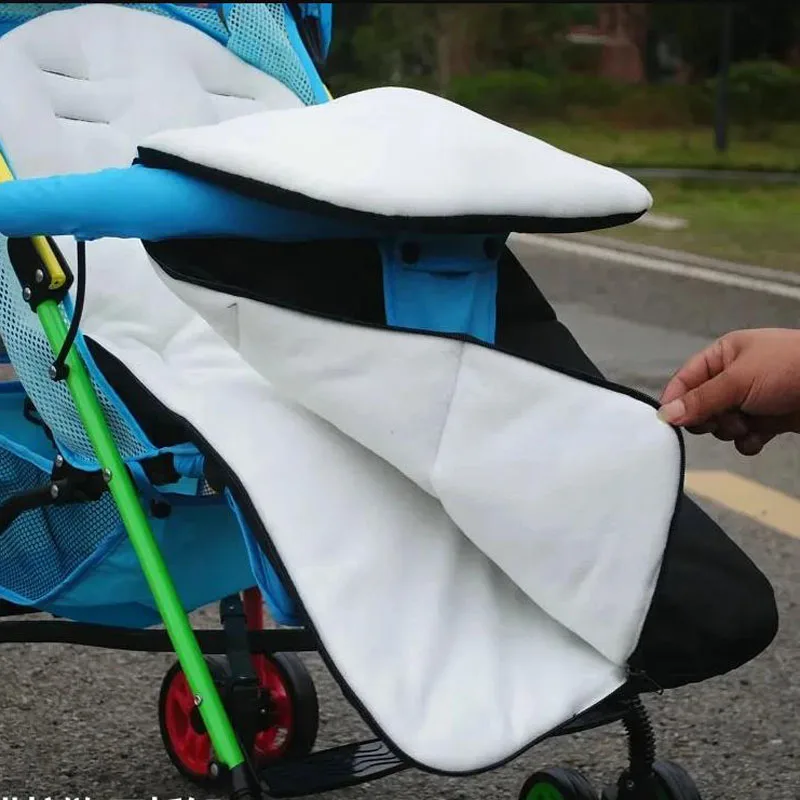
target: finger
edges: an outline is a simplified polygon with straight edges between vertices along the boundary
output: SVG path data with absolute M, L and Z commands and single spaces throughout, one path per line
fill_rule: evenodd
M 731 371 L 723 371 L 661 407 L 658 414 L 661 419 L 675 426 L 695 426 L 705 423 L 714 417 L 737 408 L 742 403 L 744 391 Z
M 719 416 L 715 419 L 716 423 L 715 429 L 713 432 L 715 437 L 723 441 L 733 441 L 743 439 L 749 435 L 752 431 L 745 418 L 741 413 L 735 412 L 729 412 Z
M 716 432 L 717 427 L 717 423 L 716 419 L 712 419 L 700 425 L 689 426 L 685 427 L 688 432 L 694 435 L 702 435 Z
M 719 340 L 688 359 L 684 364 L 673 376 L 663 391 L 661 398 L 661 404 L 666 405 L 722 372 L 724 368 L 722 346 Z
M 775 437 L 771 435 L 752 433 L 741 439 L 737 439 L 734 444 L 738 452 L 746 456 L 753 456 L 757 455 L 762 451 L 766 444 Z
M 791 414 L 786 415 L 768 416 L 749 416 L 748 422 L 748 426 L 751 432 L 764 436 L 774 437 L 776 435 L 790 432 L 796 429 L 797 425 L 797 415 Z

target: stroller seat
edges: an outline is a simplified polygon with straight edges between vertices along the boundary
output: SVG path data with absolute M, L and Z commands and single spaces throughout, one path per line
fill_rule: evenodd
M 275 35 L 261 68 L 245 62 L 206 31 L 217 18 L 216 11 L 194 10 L 196 25 L 165 13 L 173 4 L 155 4 L 146 11 L 104 3 L 57 9 L 22 24 L 0 37 L 0 69 L 6 78 L 0 87 L 0 148 L 19 179 L 129 165 L 140 137 L 171 127 L 210 123 L 259 110 L 298 107 L 320 95 L 294 51 Z M 168 384 L 176 396 L 197 396 L 199 384 L 209 411 L 218 415 L 227 402 L 213 393 L 235 385 L 239 393 L 262 391 L 262 382 L 191 309 L 174 297 L 153 273 L 138 241 L 109 239 L 94 243 L 82 325 L 76 345 L 87 362 L 117 444 L 155 501 L 170 500 L 171 516 L 152 521 L 184 603 L 191 610 L 255 583 L 237 515 L 224 496 L 212 496 L 203 477 L 200 456 L 179 416 L 160 404 L 123 365 L 131 348 L 147 363 L 146 381 Z M 69 506 L 25 515 L 0 537 L 0 598 L 82 621 L 143 627 L 161 621 L 110 497 L 88 506 Z M 0 333 L 22 386 L 6 386 L 2 396 L 4 448 L 0 470 L 3 499 L 26 484 L 32 490 L 46 481 L 56 450 L 77 469 L 97 470 L 96 456 L 65 385 L 47 376 L 53 357 L 47 338 L 25 302 L 3 238 L 0 254 Z M 142 466 L 166 453 L 175 456 L 183 473 L 156 490 L 142 473 Z M 292 622 L 288 601 L 278 582 L 271 579 L 271 611 L 280 622 Z M 21 414 L 26 395 L 54 439 L 53 445 Z M 268 24 L 284 24 L 282 5 L 256 4 Z M 68 262 L 75 263 L 75 239 L 63 235 L 55 240 Z
M 232 527 L 194 532 L 171 555 L 170 569 L 209 597 L 258 581 L 279 620 L 297 619 L 311 631 L 327 665 L 360 713 L 401 760 L 443 774 L 468 774 L 499 766 L 544 737 L 563 732 L 611 699 L 698 681 L 733 669 L 758 654 L 774 638 L 777 622 L 772 588 L 755 566 L 682 492 L 684 456 L 681 434 L 658 420 L 655 401 L 602 378 L 505 244 L 511 231 L 562 232 L 595 229 L 634 220 L 650 207 L 650 193 L 628 176 L 568 154 L 427 93 L 398 88 L 366 91 L 328 102 L 306 102 L 263 84 L 270 109 L 203 124 L 198 107 L 213 108 L 205 93 L 186 120 L 137 132 L 137 153 L 78 171 L 52 164 L 0 186 L 0 231 L 9 238 L 4 280 L 29 286 L 35 273 L 25 236 L 52 234 L 66 262 L 86 271 L 79 346 L 92 363 L 129 465 L 168 453 L 186 476 L 209 480 L 222 494 Z M 42 417 L 76 465 L 87 458 L 50 408 L 41 362 L 20 375 Z M 164 30 L 175 21 L 110 7 L 98 11 L 110 20 L 138 14 Z M 247 551 L 223 580 L 228 549 Z M 13 314 L 30 318 L 30 292 Z M 23 352 L 7 340 L 15 365 Z

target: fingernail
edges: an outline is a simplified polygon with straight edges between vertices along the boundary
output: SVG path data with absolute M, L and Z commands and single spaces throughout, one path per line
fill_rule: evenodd
M 684 401 L 681 399 L 676 399 L 665 405 L 660 408 L 657 415 L 661 420 L 670 424 L 674 424 L 684 416 L 686 410 Z

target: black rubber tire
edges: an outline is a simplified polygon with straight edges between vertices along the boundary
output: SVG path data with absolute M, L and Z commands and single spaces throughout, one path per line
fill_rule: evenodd
M 283 758 L 295 758 L 307 755 L 314 749 L 319 727 L 319 707 L 318 698 L 313 679 L 299 656 L 294 653 L 277 653 L 267 658 L 277 667 L 291 698 L 294 720 L 291 737 L 287 743 Z
M 189 769 L 176 752 L 167 729 L 165 709 L 169 690 L 172 681 L 178 673 L 182 671 L 180 664 L 176 661 L 166 673 L 161 685 L 158 703 L 158 713 L 159 727 L 164 748 L 170 760 L 180 774 L 193 784 L 201 788 L 209 790 L 218 790 L 225 786 L 227 775 L 225 770 L 221 769 L 219 774 L 213 777 L 210 775 L 202 776 Z M 219 690 L 223 687 L 229 676 L 229 671 L 226 659 L 207 655 L 205 659 L 212 677 Z
M 656 800 L 701 800 L 701 795 L 695 783 L 687 771 L 677 764 L 665 761 L 658 761 L 653 764 L 653 771 L 656 787 Z M 605 788 L 601 796 L 601 800 L 619 800 L 619 790 L 616 785 Z
M 576 769 L 555 767 L 535 772 L 526 780 L 519 794 L 519 800 L 528 800 L 528 795 L 533 791 L 534 787 L 544 785 L 556 790 L 561 796 L 562 800 L 598 800 L 598 793 L 585 775 Z
M 659 800 L 702 800 L 698 787 L 687 771 L 678 764 L 667 761 L 654 762 L 653 769 L 659 788 Z

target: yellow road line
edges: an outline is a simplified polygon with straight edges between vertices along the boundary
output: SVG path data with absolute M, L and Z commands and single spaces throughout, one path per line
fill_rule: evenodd
M 800 539 L 800 500 L 741 476 L 723 471 L 687 471 L 685 481 L 685 490 L 691 494 L 709 500 L 789 536 Z

